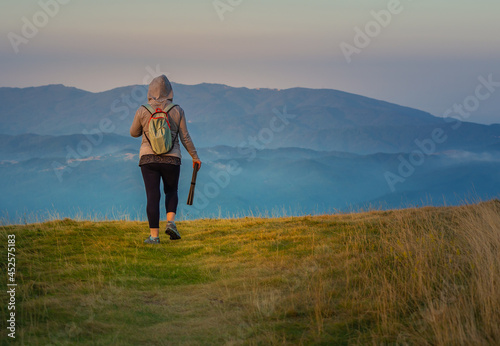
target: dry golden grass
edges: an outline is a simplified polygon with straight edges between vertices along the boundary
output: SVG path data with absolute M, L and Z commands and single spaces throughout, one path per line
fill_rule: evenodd
M 391 344 L 440 345 L 500 345 L 500 201 L 491 201 L 470 206 L 380 211 L 352 214 L 272 219 L 248 218 L 233 220 L 201 220 L 180 222 L 178 226 L 183 236 L 181 241 L 169 242 L 163 237 L 160 246 L 146 246 L 142 242 L 148 232 L 146 222 L 78 222 L 67 220 L 21 226 L 5 226 L 0 232 L 4 245 L 8 234 L 16 234 L 18 295 L 18 341 L 29 345 L 62 344 L 134 345 L 207 344 Z M 6 314 L 6 304 L 2 296 L 2 317 Z M 6 329 L 2 327 L 1 341 L 6 341 Z M 2 246 L 1 258 L 6 258 L 6 248 Z M 7 281 L 2 270 L 2 283 Z
M 497 200 L 468 207 L 414 210 L 397 212 L 391 222 L 384 223 L 387 227 L 381 227 L 379 256 L 377 261 L 368 261 L 367 265 L 373 268 L 372 276 L 378 281 L 376 287 L 381 289 L 377 305 L 381 309 L 379 313 L 382 331 L 391 334 L 398 332 L 399 340 L 406 340 L 421 344 L 435 344 L 444 345 L 455 344 L 494 345 L 500 343 L 500 205 Z M 398 326 L 398 316 L 411 317 Z

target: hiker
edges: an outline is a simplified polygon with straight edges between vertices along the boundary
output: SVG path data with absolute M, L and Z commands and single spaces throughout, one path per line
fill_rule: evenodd
M 153 79 L 149 86 L 147 97 L 148 105 L 141 106 L 136 112 L 130 131 L 131 137 L 138 137 L 142 135 L 142 139 L 139 162 L 145 186 L 147 198 L 147 214 L 150 230 L 150 235 L 144 242 L 148 244 L 160 244 L 159 233 L 160 209 L 160 177 L 163 182 L 165 197 L 165 206 L 167 214 L 167 224 L 165 233 L 173 240 L 180 239 L 181 237 L 176 227 L 175 220 L 178 202 L 178 184 L 180 172 L 181 156 L 179 138 L 193 160 L 193 167 L 197 164 L 199 169 L 201 163 L 194 145 L 189 134 L 183 109 L 176 105 L 167 111 L 172 139 L 172 148 L 166 154 L 156 155 L 153 149 L 155 142 L 151 145 L 149 129 L 149 122 L 152 115 L 157 109 L 164 110 L 169 108 L 173 101 L 173 92 L 171 84 L 164 74 Z

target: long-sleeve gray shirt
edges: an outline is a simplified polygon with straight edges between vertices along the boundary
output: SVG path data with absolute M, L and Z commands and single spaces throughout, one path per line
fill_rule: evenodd
M 181 152 L 179 142 L 179 138 L 193 160 L 200 160 L 187 128 L 187 124 L 184 112 L 180 106 L 175 106 L 169 112 L 169 117 L 173 139 L 175 138 L 172 149 L 168 153 L 161 156 L 173 156 L 181 158 Z M 154 109 L 159 108 L 163 109 L 173 101 L 173 90 L 166 76 L 155 77 L 149 86 L 148 95 L 148 102 Z M 130 133 L 132 137 L 138 137 L 142 135 L 142 141 L 140 149 L 140 156 L 151 154 L 155 154 L 152 149 L 144 133 L 148 134 L 148 122 L 151 115 L 142 105 L 136 112 L 133 122 L 130 129 Z

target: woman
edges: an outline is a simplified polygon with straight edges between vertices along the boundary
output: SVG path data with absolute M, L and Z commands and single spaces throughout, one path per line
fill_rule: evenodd
M 160 177 L 163 182 L 165 197 L 165 206 L 167 214 L 167 225 L 165 233 L 173 240 L 181 238 L 175 224 L 175 219 L 178 201 L 178 184 L 180 171 L 181 157 L 179 138 L 193 160 L 193 168 L 196 163 L 201 167 L 201 162 L 187 128 L 184 112 L 181 107 L 175 106 L 168 112 L 172 135 L 174 141 L 172 149 L 166 154 L 156 155 L 153 151 L 147 137 L 148 133 L 148 122 L 151 116 L 148 110 L 141 106 L 136 112 L 130 131 L 131 136 L 136 137 L 142 136 L 139 165 L 141 169 L 147 196 L 147 213 L 151 235 L 144 242 L 148 244 L 159 244 L 160 196 Z M 172 103 L 173 97 L 173 91 L 169 81 L 164 74 L 153 79 L 149 86 L 148 93 L 148 103 L 155 109 L 159 108 L 165 109 L 168 104 Z

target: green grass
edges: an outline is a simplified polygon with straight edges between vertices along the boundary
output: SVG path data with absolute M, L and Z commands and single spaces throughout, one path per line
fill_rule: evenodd
M 377 211 L 357 214 L 293 217 L 274 219 L 249 218 L 230 220 L 202 220 L 178 222 L 182 240 L 172 242 L 163 234 L 160 245 L 142 244 L 148 233 L 146 222 L 78 222 L 67 219 L 35 224 L 7 226 L 0 228 L 2 268 L 1 282 L 6 283 L 7 234 L 16 234 L 17 295 L 16 299 L 17 343 L 32 345 L 78 345 L 263 344 L 443 344 L 500 344 L 500 202 L 492 201 L 465 207 L 412 209 L 397 211 Z M 3 316 L 7 316 L 7 296 L 3 294 L 0 308 Z M 7 344 L 7 331 L 2 317 L 1 342 Z

